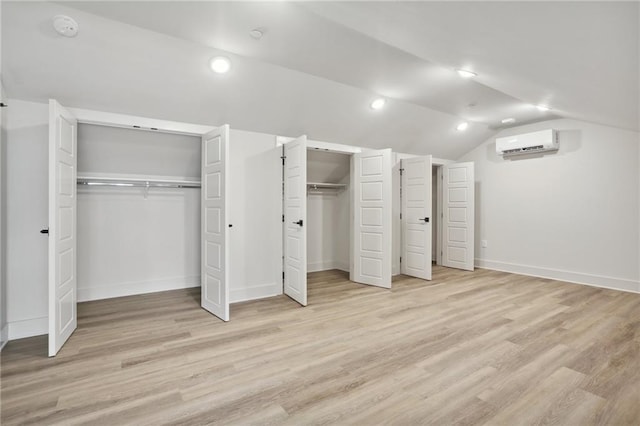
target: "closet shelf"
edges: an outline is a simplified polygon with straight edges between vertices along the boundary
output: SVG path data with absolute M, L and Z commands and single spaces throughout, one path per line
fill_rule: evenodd
M 98 186 L 131 187 L 156 188 L 201 188 L 201 181 L 185 180 L 159 180 L 135 178 L 109 178 L 87 177 L 77 177 L 77 185 Z
M 324 192 L 328 192 L 334 194 L 336 194 L 346 189 L 347 185 L 345 184 L 327 183 L 311 182 L 307 182 L 307 189 L 309 193 L 316 193 L 320 194 Z

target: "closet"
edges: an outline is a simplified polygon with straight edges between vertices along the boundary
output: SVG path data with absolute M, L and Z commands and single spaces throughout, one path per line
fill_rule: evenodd
M 339 269 L 348 272 L 350 263 L 350 203 L 349 190 L 351 159 L 351 155 L 344 153 L 336 153 L 317 148 L 308 148 L 307 156 L 307 272 L 313 272 L 334 269 Z
M 81 301 L 201 285 L 201 306 L 225 321 L 229 319 L 228 247 L 226 243 L 228 230 L 227 175 L 229 128 L 225 126 L 217 128 L 77 109 L 68 109 L 51 99 L 49 129 L 49 228 L 41 231 L 49 236 L 49 355 L 54 356 L 77 327 L 77 302 Z
M 345 267 L 347 261 L 351 281 L 390 289 L 392 272 L 392 178 L 391 150 L 363 150 L 357 147 L 317 142 L 308 142 L 305 135 L 295 139 L 282 141 L 283 175 L 283 269 L 284 293 L 302 305 L 307 306 L 307 273 L 309 268 Z M 349 222 L 344 221 L 348 202 Z M 337 235 L 341 229 L 348 230 L 344 235 Z M 322 222 L 326 219 L 331 226 L 327 226 Z M 320 232 L 333 234 L 326 237 Z M 349 159 L 349 166 L 347 171 L 347 155 Z M 309 213 L 310 206 L 315 210 Z M 323 182 L 312 181 L 317 178 Z
M 431 280 L 433 240 L 439 237 L 441 264 L 445 266 L 473 270 L 474 176 L 472 163 L 453 163 L 428 156 L 416 156 L 393 153 L 390 149 L 367 150 L 357 147 L 310 141 L 303 135 L 295 139 L 282 138 L 283 180 L 283 292 L 302 305 L 307 306 L 307 272 L 335 268 L 344 269 L 348 258 L 350 280 L 358 283 L 391 288 L 392 274 L 399 273 L 427 280 Z M 435 203 L 439 211 L 434 212 L 433 193 L 434 164 L 441 170 L 437 195 L 443 201 Z M 439 212 L 438 228 L 434 236 L 433 217 Z M 349 222 L 344 218 L 349 203 Z M 351 157 L 348 172 L 346 156 Z M 348 237 L 349 249 L 345 252 Z

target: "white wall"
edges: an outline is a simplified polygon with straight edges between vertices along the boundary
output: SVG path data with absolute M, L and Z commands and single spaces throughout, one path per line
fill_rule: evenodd
M 47 184 L 48 168 L 48 105 L 10 99 L 6 102 L 11 106 L 6 111 L 6 150 L 7 220 L 6 239 L 7 319 L 9 326 L 9 340 L 47 332 L 47 243 L 47 236 L 39 233 L 40 229 L 48 228 L 48 188 Z
M 79 195 L 78 229 L 93 229 L 97 238 L 78 244 L 93 252 L 105 254 L 106 248 L 127 245 L 127 250 L 135 248 L 135 260 L 125 268 L 94 269 L 95 264 L 78 271 L 79 278 L 108 277 L 106 281 L 92 281 L 103 286 L 92 290 L 92 294 L 112 295 L 132 282 L 153 291 L 193 284 L 194 271 L 199 271 L 199 244 L 193 236 L 199 226 L 199 212 L 193 207 L 198 204 L 195 195 L 185 189 L 161 196 L 153 191 L 146 201 L 140 194 L 112 191 L 105 194 L 89 193 Z M 47 227 L 48 217 L 47 209 L 48 105 L 10 99 L 11 108 L 7 110 L 6 155 L 7 219 L 7 315 L 9 339 L 45 334 L 47 330 L 47 238 L 38 231 Z M 230 137 L 231 222 L 234 226 L 231 235 L 231 271 L 230 276 L 231 300 L 235 301 L 280 294 L 282 290 L 281 267 L 281 167 L 279 150 L 275 148 L 275 136 L 232 130 Z M 153 229 L 158 230 L 175 221 L 182 222 L 179 227 L 166 231 L 166 235 L 150 235 Z M 165 265 L 158 255 L 167 251 L 176 256 L 179 262 Z M 105 227 L 113 221 L 128 223 L 109 236 Z M 110 253 L 114 264 L 131 260 L 116 259 L 119 254 Z M 138 219 L 146 221 L 149 229 L 134 224 Z M 130 246 L 136 238 L 144 240 L 134 247 Z M 79 296 L 83 293 L 83 285 L 79 281 Z M 110 241 L 104 248 L 97 241 Z
M 6 116 L 2 108 L 0 108 L 0 351 L 8 340 L 7 312 L 6 279 L 6 260 L 5 256 L 6 250 L 6 152 L 5 120 Z M 0 37 L 0 101 L 5 102 L 5 95 L 2 83 L 1 46 L 1 34 Z M 0 23 L 1 20 L 2 2 L 0 2 Z
M 349 240 L 351 236 L 349 216 L 350 202 L 347 191 L 343 191 L 338 195 L 308 195 L 307 200 L 307 272 L 312 272 L 333 269 L 348 271 L 350 259 L 349 248 Z
M 459 161 L 474 161 L 476 169 L 476 265 L 483 267 L 633 291 L 640 291 L 639 251 L 640 213 L 640 142 L 638 133 L 569 119 L 561 119 L 503 130 L 498 136 L 505 136 L 548 128 L 559 130 L 559 152 L 503 159 L 495 153 L 495 139 L 492 138 L 462 157 Z M 481 248 L 480 240 L 487 240 L 488 248 Z
M 230 232 L 231 244 L 230 248 L 231 264 L 230 284 L 232 302 L 282 294 L 282 176 L 281 147 L 276 148 L 275 136 L 259 133 L 230 129 L 230 158 L 231 184 L 232 188 L 229 201 L 231 203 L 230 220 L 233 226 Z
M 307 216 L 306 220 L 307 238 L 307 272 L 312 272 L 333 269 L 349 270 L 351 229 L 350 224 L 350 193 L 348 189 L 335 193 L 329 190 L 326 194 L 310 193 L 307 197 Z M 351 159 L 351 155 L 309 150 L 307 157 L 307 178 L 309 182 L 349 184 Z

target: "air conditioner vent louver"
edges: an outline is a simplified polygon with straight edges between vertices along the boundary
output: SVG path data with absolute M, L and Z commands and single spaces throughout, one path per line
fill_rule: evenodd
M 556 132 L 551 129 L 541 131 L 501 138 L 496 138 L 496 152 L 501 155 L 513 155 L 556 150 L 559 148 Z
M 503 154 L 509 154 L 522 153 L 534 151 L 539 151 L 544 150 L 544 149 L 543 145 L 536 145 L 538 146 L 520 148 L 508 150 L 503 151 Z

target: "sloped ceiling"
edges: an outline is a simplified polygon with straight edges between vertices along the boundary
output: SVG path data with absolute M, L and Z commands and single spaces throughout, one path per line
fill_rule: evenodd
M 236 128 L 289 136 L 306 134 L 312 139 L 378 148 L 391 147 L 402 152 L 457 158 L 491 136 L 506 117 L 516 118 L 518 124 L 565 116 L 638 130 L 638 5 L 634 3 L 507 3 L 319 2 L 299 3 L 277 2 L 111 2 L 103 1 L 52 3 L 4 1 L 2 5 L 2 79 L 9 97 L 43 101 L 52 96 L 66 105 L 212 125 L 227 123 Z M 51 18 L 62 13 L 77 19 L 81 31 L 75 39 L 64 38 L 53 32 Z M 230 73 L 218 76 L 208 69 L 209 58 L 220 54 L 230 57 L 233 64 Z M 479 76 L 471 80 L 460 79 L 454 68 L 472 68 Z M 369 103 L 379 95 L 389 100 L 383 111 L 370 110 Z M 261 41 L 250 38 L 248 32 L 259 27 L 265 32 Z M 549 103 L 554 110 L 543 114 L 531 104 Z M 454 130 L 461 120 L 471 123 L 466 133 Z

